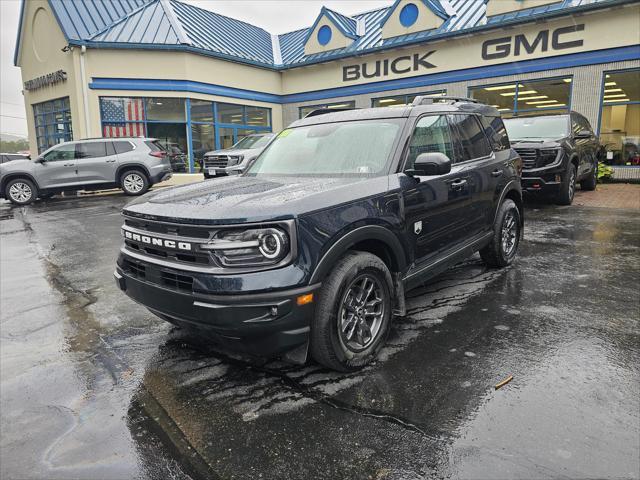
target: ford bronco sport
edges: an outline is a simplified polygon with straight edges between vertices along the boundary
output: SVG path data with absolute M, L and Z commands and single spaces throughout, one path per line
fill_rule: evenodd
M 551 196 L 559 205 L 570 205 L 573 201 L 577 181 L 583 190 L 596 190 L 598 153 L 600 149 L 599 142 L 587 119 L 576 111 L 567 114 L 555 115 L 545 115 L 506 119 L 505 124 L 513 147 L 523 160 L 522 187 L 527 192 Z
M 286 353 L 285 358 L 304 363 L 308 353 L 324 366 L 341 371 L 355 370 L 372 361 L 384 342 L 394 315 L 405 315 L 405 292 L 476 252 L 492 267 L 505 267 L 515 258 L 523 229 L 523 216 L 520 179 L 521 160 L 512 149 L 497 109 L 470 100 L 447 97 L 435 104 L 433 98 L 417 97 L 411 106 L 313 113 L 282 131 L 242 175 L 150 193 L 124 207 L 123 243 L 114 275 L 120 289 L 166 321 L 208 332 L 208 337 L 234 348 L 264 355 Z
M 150 186 L 171 177 L 171 166 L 165 152 L 155 139 L 135 137 L 137 138 L 100 138 L 61 143 L 45 151 L 35 159 L 16 160 L 0 165 L 0 198 L 5 198 L 18 205 L 30 204 L 38 198 L 47 198 L 58 193 L 119 187 L 128 195 L 140 195 L 146 192 Z

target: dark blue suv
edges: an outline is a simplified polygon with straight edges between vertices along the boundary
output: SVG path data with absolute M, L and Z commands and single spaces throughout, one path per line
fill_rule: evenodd
M 522 162 L 511 146 L 497 109 L 466 99 L 417 97 L 411 106 L 330 112 L 318 110 L 281 132 L 242 175 L 152 192 L 124 207 L 123 244 L 114 273 L 119 287 L 130 297 L 170 323 L 207 332 L 208 337 L 229 347 L 261 355 L 283 355 L 291 361 L 305 362 L 309 353 L 321 364 L 340 371 L 354 370 L 372 361 L 383 344 L 395 315 L 405 315 L 405 292 L 476 252 L 492 267 L 504 267 L 514 260 L 524 227 L 520 179 Z

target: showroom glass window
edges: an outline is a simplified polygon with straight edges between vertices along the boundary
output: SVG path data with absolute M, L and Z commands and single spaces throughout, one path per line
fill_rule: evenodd
M 67 141 L 73 140 L 73 136 L 69 98 L 66 97 L 33 105 L 34 118 L 37 144 L 39 153 L 59 143 Z
M 271 110 L 267 108 L 194 99 L 149 97 L 100 97 L 103 137 L 147 136 L 157 138 L 171 157 L 172 168 L 177 171 L 186 171 L 189 167 L 188 156 L 191 151 L 194 166 L 198 168 L 206 152 L 222 148 L 228 148 L 250 133 L 271 131 Z
M 572 82 L 571 76 L 558 78 L 525 81 L 494 85 L 475 86 L 469 88 L 469 96 L 486 104 L 493 106 L 499 110 L 503 118 L 509 118 L 515 116 L 524 116 L 537 115 L 541 113 L 549 114 L 554 113 L 567 113 L 570 109 Z
M 606 151 L 604 160 L 607 164 L 616 165 L 640 166 L 640 69 L 612 72 L 606 72 L 604 76 L 599 132 L 601 143 Z
M 301 107 L 299 109 L 299 118 L 304 118 L 306 115 L 315 110 L 324 108 L 329 109 L 354 108 L 355 108 L 355 101 L 343 101 L 345 102 L 340 102 L 314 105 Z
M 436 90 L 438 91 L 433 91 L 422 93 L 389 96 L 377 98 L 372 99 L 372 107 L 378 107 L 399 106 L 408 105 L 414 100 L 416 96 L 438 97 L 446 95 L 446 90 Z

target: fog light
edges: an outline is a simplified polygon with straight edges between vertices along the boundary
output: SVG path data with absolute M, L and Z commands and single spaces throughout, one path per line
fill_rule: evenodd
M 313 297 L 314 297 L 313 293 L 309 293 L 307 294 L 301 295 L 297 297 L 297 304 L 298 306 L 302 306 L 313 302 Z

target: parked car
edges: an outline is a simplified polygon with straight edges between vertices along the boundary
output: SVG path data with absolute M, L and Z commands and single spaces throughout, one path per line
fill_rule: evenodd
M 204 157 L 202 169 L 205 178 L 210 178 L 218 176 L 225 176 L 231 174 L 237 174 L 243 172 L 251 162 L 256 158 L 275 136 L 275 133 L 260 133 L 246 136 L 228 149 L 207 152 Z
M 178 173 L 187 171 L 187 155 L 183 151 L 178 144 L 162 141 L 158 141 L 158 144 L 162 146 L 166 152 L 170 162 L 172 171 Z
M 522 177 L 522 186 L 525 191 L 539 193 L 553 197 L 559 205 L 570 205 L 573 201 L 577 181 L 583 190 L 595 190 L 597 182 L 597 166 L 600 149 L 599 141 L 587 119 L 576 111 L 566 114 L 544 115 L 510 118 L 504 121 L 513 147 L 522 158 L 524 165 Z
M 30 159 L 29 155 L 18 154 L 14 153 L 0 153 L 0 164 L 15 160 L 21 160 Z
M 62 143 L 47 150 L 35 159 L 16 160 L 0 165 L 0 197 L 8 199 L 14 204 L 23 205 L 31 203 L 39 197 L 46 198 L 64 191 L 91 190 L 120 187 L 127 195 L 140 195 L 146 192 L 150 186 L 171 177 L 171 167 L 164 151 L 154 138 L 137 138 L 99 139 L 91 139 Z
M 153 192 L 124 207 L 123 244 L 114 275 L 121 290 L 164 320 L 203 331 L 226 346 L 264 355 L 284 354 L 289 361 L 305 362 L 308 353 L 324 366 L 341 371 L 356 370 L 372 361 L 384 343 L 394 315 L 405 315 L 405 292 L 476 252 L 492 267 L 505 267 L 515 259 L 524 223 L 520 182 L 521 160 L 511 148 L 498 110 L 471 100 L 448 97 L 440 99 L 418 96 L 409 107 L 378 108 L 311 115 L 297 121 L 277 136 L 245 173 L 207 182 Z

